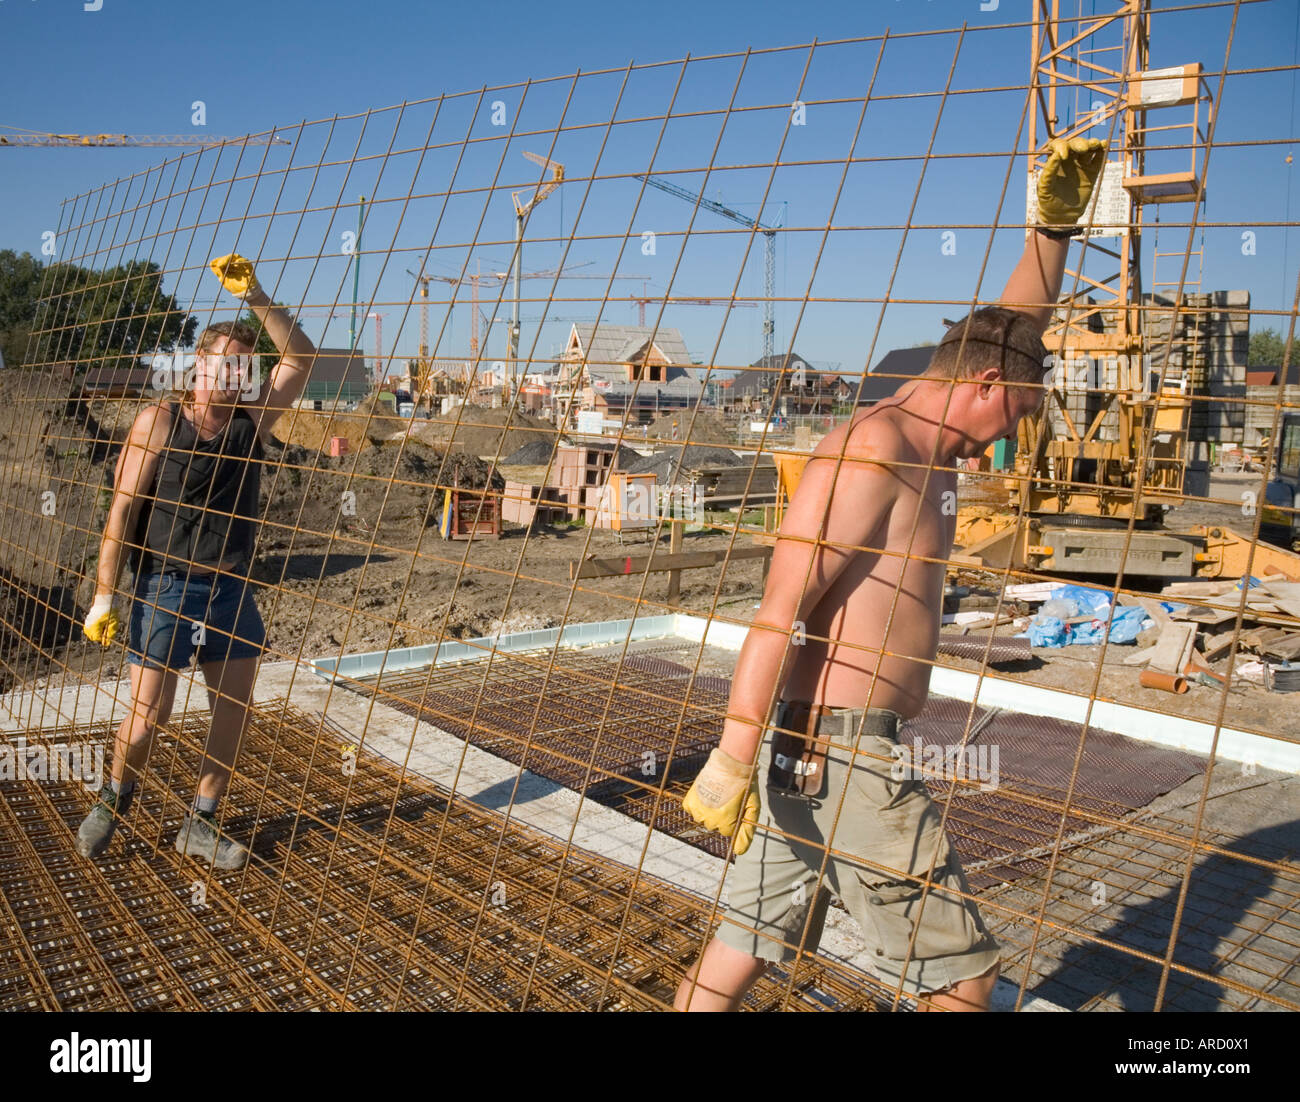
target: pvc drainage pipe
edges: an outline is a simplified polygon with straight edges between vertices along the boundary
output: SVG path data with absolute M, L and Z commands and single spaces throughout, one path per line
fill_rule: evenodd
M 1140 684 L 1145 687 L 1158 689 L 1177 694 L 1182 694 L 1188 692 L 1188 684 L 1186 678 L 1178 675 L 1163 673 L 1147 669 L 1141 672 L 1139 679 Z

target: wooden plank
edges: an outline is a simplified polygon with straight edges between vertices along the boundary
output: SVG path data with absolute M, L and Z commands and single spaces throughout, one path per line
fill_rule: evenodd
M 1288 661 L 1300 656 L 1300 633 L 1293 633 L 1267 643 L 1260 647 L 1260 652 L 1269 656 Z
M 1241 636 L 1243 646 L 1258 650 L 1267 644 L 1284 638 L 1288 633 L 1280 629 L 1271 627 L 1260 627 L 1243 632 Z
M 1150 646 L 1125 657 L 1122 663 L 1129 666 L 1137 666 L 1146 665 L 1152 656 L 1157 651 L 1157 646 Z
M 1194 624 L 1171 621 L 1164 626 L 1147 663 L 1150 669 L 1166 673 L 1181 674 L 1188 661 L 1195 644 L 1196 628 Z
M 684 521 L 674 520 L 671 524 L 669 554 L 680 554 L 683 539 Z M 670 571 L 666 600 L 670 605 L 675 603 L 680 597 L 681 570 Z
M 1017 617 L 1009 614 L 1000 616 L 996 620 L 990 615 L 978 620 L 970 621 L 961 625 L 961 634 L 965 635 L 974 629 L 984 630 L 1014 622 Z
M 1178 582 L 1165 585 L 1161 591 L 1161 595 L 1176 596 L 1218 596 L 1233 590 L 1238 582 L 1229 580 L 1188 582 Z
M 581 562 L 570 562 L 570 579 L 639 575 L 648 571 L 652 573 L 714 566 L 728 558 L 732 561 L 755 558 L 770 558 L 773 547 L 748 545 L 733 548 L 729 555 L 726 550 L 657 554 L 649 556 L 629 556 L 618 558 L 599 558 L 591 556 Z
M 1144 609 L 1158 626 L 1170 621 L 1171 615 L 1163 606 L 1161 602 L 1152 598 L 1144 597 L 1133 597 L 1126 595 L 1121 595 L 1120 604 L 1135 604 Z
M 1226 632 L 1223 637 L 1207 645 L 1204 655 L 1205 661 L 1210 662 L 1228 654 L 1232 647 L 1235 636 L 1233 632 Z
M 1271 581 L 1265 585 L 1257 587 L 1266 591 L 1269 596 L 1280 610 L 1290 615 L 1300 618 L 1300 583 L 1275 582 Z
M 1172 614 L 1169 618 L 1179 621 L 1189 621 L 1204 625 L 1213 626 L 1236 618 L 1237 612 L 1221 608 L 1201 606 L 1191 606 Z
M 1057 587 L 1057 583 L 1051 582 L 1043 583 L 1028 583 L 1007 585 L 1004 589 L 1004 593 L 1007 598 L 1030 602 L 1034 602 L 1048 599 L 1052 589 Z
M 1236 618 L 1238 606 L 1237 601 L 1238 595 L 1226 596 L 1224 602 L 1216 604 L 1196 604 L 1196 609 L 1209 610 L 1205 616 L 1184 613 L 1175 615 L 1173 619 L 1187 620 L 1212 625 Z M 1266 624 L 1294 628 L 1296 618 L 1278 612 L 1268 611 L 1274 607 L 1271 599 L 1265 599 L 1253 604 L 1247 604 L 1243 614 L 1244 620 L 1253 623 Z

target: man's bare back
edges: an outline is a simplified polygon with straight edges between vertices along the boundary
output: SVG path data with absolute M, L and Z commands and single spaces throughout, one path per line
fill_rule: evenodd
M 834 464 L 843 450 L 848 458 L 867 450 L 889 470 L 892 498 L 887 511 L 867 540 L 868 550 L 858 550 L 808 615 L 805 644 L 796 651 L 786 688 L 787 696 L 830 706 L 887 708 L 908 719 L 920 712 L 925 700 L 940 627 L 945 567 L 955 533 L 955 470 L 932 465 L 933 449 L 918 448 L 903 394 L 860 414 L 827 436 L 816 449 L 812 463 Z M 865 503 L 855 499 L 845 482 L 831 494 L 828 529 L 835 529 L 836 514 L 862 511 Z
M 932 1009 L 987 1010 L 998 971 L 998 947 L 978 918 L 957 858 L 940 830 L 933 846 L 937 813 L 922 787 L 899 805 L 911 809 L 908 819 L 880 819 L 893 778 L 861 761 L 831 780 L 837 735 L 813 712 L 810 728 L 784 733 L 812 735 L 826 746 L 824 782 L 840 794 L 831 819 L 817 817 L 828 805 L 818 798 L 791 801 L 777 783 L 772 807 L 763 805 L 764 773 L 775 758 L 777 700 L 883 710 L 861 714 L 861 738 L 870 719 L 875 738 L 896 740 L 899 720 L 919 713 L 926 697 L 941 618 L 943 581 L 955 531 L 955 460 L 976 457 L 1039 410 L 1046 351 L 1041 340 L 1059 296 L 1069 244 L 1106 159 L 1103 142 L 1055 139 L 1037 183 L 1039 218 L 996 306 L 985 308 L 949 328 L 926 373 L 825 439 L 807 465 L 787 509 L 770 564 L 768 584 L 738 658 L 721 739 L 681 805 L 696 821 L 733 839 L 737 861 L 724 924 L 679 987 L 675 1004 L 679 1009 L 734 1009 L 769 960 L 784 960 L 816 946 L 821 931 L 803 889 L 827 876 L 849 890 L 850 911 L 875 944 L 877 957 L 896 962 L 899 983 Z M 848 857 L 831 857 L 832 840 L 845 820 Z M 852 890 L 885 884 L 898 911 L 887 919 L 885 893 Z M 931 902 L 912 922 L 911 900 Z M 881 784 L 854 783 L 854 774 L 874 776 Z M 928 898 L 917 885 L 937 876 Z M 763 844 L 750 849 L 761 828 Z

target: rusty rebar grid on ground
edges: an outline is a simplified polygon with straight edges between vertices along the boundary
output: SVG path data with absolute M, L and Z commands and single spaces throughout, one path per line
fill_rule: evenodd
M 645 824 L 654 816 L 654 828 L 722 857 L 727 841 L 703 830 L 681 810 L 680 801 L 721 732 L 730 685 L 724 678 L 693 676 L 691 669 L 664 656 L 627 655 L 621 663 L 571 650 L 555 660 L 544 700 L 538 692 L 550 652 L 497 654 L 485 684 L 485 660 L 342 682 L 346 687 L 374 695 L 376 699 Z M 1085 779 L 1067 812 L 1063 801 L 1066 776 L 1060 761 L 1077 736 L 1078 726 L 1038 717 L 1003 715 L 977 707 L 972 726 L 982 730 L 968 745 L 999 743 L 1003 757 L 996 791 L 981 791 L 974 782 L 960 786 L 953 794 L 948 829 L 965 865 L 979 863 L 969 878 L 976 889 L 1022 877 L 1045 866 L 1037 852 L 1051 842 L 1064 815 L 1067 837 L 1082 842 L 1098 827 L 1120 828 L 1153 799 L 1201 771 L 1201 760 L 1103 732 L 1093 732 Z M 903 726 L 902 744 L 918 738 L 927 746 L 960 746 L 971 711 L 968 703 L 932 696 L 921 716 Z M 617 698 L 600 729 L 591 722 L 592 709 L 601 705 L 611 683 L 618 684 Z M 481 686 L 481 701 L 475 722 L 468 722 L 460 702 Z M 941 781 L 931 780 L 941 802 L 950 798 Z
M 90 795 L 69 783 L 0 782 L 0 818 L 12 827 L 0 833 L 0 900 L 18 937 L 5 948 L 0 1003 L 7 1009 L 452 1009 L 521 1009 L 526 979 L 532 1009 L 649 1009 L 665 1007 L 706 929 L 707 908 L 698 898 L 594 854 L 562 850 L 553 839 L 466 802 L 367 753 L 348 777 L 339 766 L 346 733 L 278 701 L 257 707 L 244 767 L 232 787 L 223 829 L 254 841 L 248 870 L 211 876 L 203 865 L 180 858 L 170 846 L 183 808 L 166 790 L 166 777 L 194 775 L 207 717 L 192 714 L 160 738 L 140 800 L 106 858 L 94 863 L 75 856 L 70 841 Z M 821 958 L 799 964 L 791 998 L 779 973 L 759 984 L 749 1005 L 763 1009 L 874 1009 L 867 979 Z M 107 726 L 30 732 L 29 745 L 106 739 Z M 485 915 L 478 953 L 467 955 L 463 931 L 494 892 L 502 900 Z M 435 861 L 429 820 L 443 814 L 449 825 Z M 510 842 L 487 882 L 487 863 L 503 830 Z M 545 939 L 537 940 L 542 913 L 551 915 Z M 611 953 L 620 927 L 628 933 Z

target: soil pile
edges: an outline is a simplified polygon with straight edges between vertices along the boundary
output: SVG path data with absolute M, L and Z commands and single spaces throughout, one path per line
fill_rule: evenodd
M 684 472 L 707 467 L 732 467 L 746 465 L 749 461 L 726 449 L 696 446 L 665 448 L 649 456 L 642 457 L 624 469 L 632 473 L 655 473 L 661 485 L 683 482 L 688 480 Z
M 722 416 L 716 413 L 701 411 L 697 413 L 689 409 L 662 416 L 651 423 L 646 434 L 649 439 L 674 440 L 674 422 L 677 430 L 676 439 L 685 440 L 689 430 L 689 439 L 694 444 L 705 444 L 724 445 L 734 443 L 737 437 L 736 429 L 728 425 Z
M 319 413 L 303 408 L 288 411 L 277 421 L 272 430 L 276 438 L 284 443 L 300 446 L 311 451 L 328 451 L 331 437 L 343 437 L 347 439 L 349 452 L 361 452 L 373 444 L 381 443 L 406 429 L 411 421 L 389 414 L 387 405 L 370 398 L 359 404 L 355 410 L 347 412 Z
M 553 438 L 551 441 L 537 440 L 520 447 L 501 461 L 505 465 L 546 465 L 550 460 L 557 446 Z M 565 446 L 567 440 L 561 439 L 558 446 Z
M 462 453 L 442 453 L 410 439 L 403 444 L 374 445 L 352 455 L 333 457 L 292 444 L 268 456 L 262 484 L 262 507 L 268 522 L 286 542 L 294 528 L 327 536 L 335 531 L 371 533 L 377 525 L 396 525 L 413 521 L 422 526 L 435 523 L 443 503 L 443 491 L 449 487 L 504 490 L 504 478 L 485 461 Z
M 490 458 L 512 454 L 528 444 L 542 442 L 548 449 L 554 446 L 556 429 L 549 423 L 517 410 L 465 406 L 449 411 L 448 415 L 427 419 L 417 419 L 411 430 L 411 437 L 440 451 L 452 451 Z

